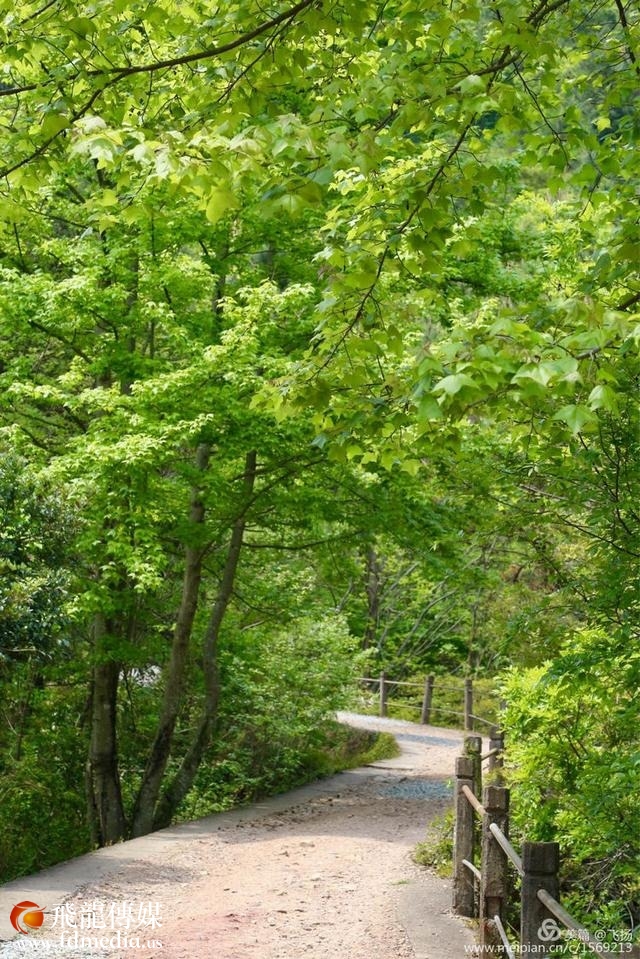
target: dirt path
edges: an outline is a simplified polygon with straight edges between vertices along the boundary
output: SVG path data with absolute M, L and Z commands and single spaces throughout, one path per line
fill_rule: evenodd
M 461 921 L 447 916 L 448 885 L 428 876 L 411 862 L 411 850 L 424 836 L 428 821 L 451 805 L 449 781 L 462 736 L 454 731 L 344 714 L 340 718 L 357 726 L 393 731 L 402 746 L 401 756 L 315 784 L 249 808 L 173 828 L 96 853 L 8 885 L 0 889 L 1 935 L 10 938 L 4 924 L 10 904 L 26 898 L 45 908 L 45 921 L 41 930 L 0 946 L 3 959 L 36 955 L 112 957 L 152 956 L 162 959 L 376 959 L 462 959 L 471 940 Z M 118 918 L 121 935 L 138 935 L 141 945 L 155 937 L 163 947 L 130 948 L 114 943 L 115 948 L 78 948 L 60 944 L 60 923 L 89 905 L 110 919 L 102 929 L 86 929 L 79 936 L 115 936 L 113 922 Z M 148 921 L 141 931 L 125 928 L 127 910 L 147 903 Z M 155 907 L 162 925 L 156 928 L 151 916 Z

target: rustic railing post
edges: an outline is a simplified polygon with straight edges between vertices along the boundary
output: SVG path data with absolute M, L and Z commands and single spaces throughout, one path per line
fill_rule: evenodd
M 467 678 L 464 682 L 464 725 L 465 731 L 473 731 L 473 679 Z
M 464 865 L 463 860 L 473 861 L 474 841 L 474 812 L 462 790 L 465 785 L 473 790 L 473 761 L 468 755 L 456 758 L 455 818 L 453 864 L 454 868 L 452 905 L 454 913 L 472 918 L 475 914 L 474 874 Z
M 434 685 L 434 675 L 430 675 L 426 677 L 421 714 L 421 724 L 428 724 L 430 720 L 432 702 Z
M 482 794 L 482 760 L 481 756 L 482 746 L 482 737 L 478 735 L 465 736 L 464 743 L 464 754 L 472 759 L 473 767 L 473 784 L 472 788 L 475 795 L 480 799 Z
M 482 826 L 480 910 L 481 924 L 480 932 L 482 945 L 491 946 L 501 946 L 501 939 L 494 920 L 497 915 L 503 921 L 507 902 L 508 886 L 507 857 L 490 830 L 490 825 L 495 823 L 507 837 L 508 833 L 509 791 L 503 787 L 489 785 L 483 791 L 483 805 L 485 809 Z
M 545 920 L 554 919 L 537 897 L 538 890 L 543 889 L 557 900 L 559 893 L 559 845 L 555 842 L 532 842 L 524 841 L 522 849 L 523 876 L 521 890 L 521 924 L 520 947 L 528 947 L 522 952 L 531 952 L 529 947 L 549 945 L 553 938 L 543 926 Z
M 380 671 L 379 688 L 379 715 L 384 718 L 387 714 L 387 693 L 385 671 Z
M 488 769 L 489 773 L 493 773 L 497 784 L 501 781 L 504 762 L 503 752 L 504 750 L 504 733 L 495 727 L 493 727 L 490 740 L 490 752 Z M 497 752 L 492 752 L 497 749 Z

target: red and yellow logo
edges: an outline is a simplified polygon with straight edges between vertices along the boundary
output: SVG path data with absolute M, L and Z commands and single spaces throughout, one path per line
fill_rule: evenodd
M 16 931 L 25 934 L 42 926 L 44 919 L 44 913 L 43 909 L 33 902 L 25 900 L 14 906 L 10 915 L 10 920 L 12 925 Z

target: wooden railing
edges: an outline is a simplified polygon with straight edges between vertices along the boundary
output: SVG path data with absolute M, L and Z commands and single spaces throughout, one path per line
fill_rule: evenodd
M 368 685 L 370 689 L 377 691 L 379 716 L 383 717 L 387 716 L 389 700 L 397 688 L 421 690 L 422 696 L 420 705 L 403 704 L 420 711 L 420 724 L 430 724 L 433 712 L 442 715 L 444 724 L 447 716 L 455 716 L 464 720 L 464 730 L 471 731 L 482 723 L 492 728 L 493 723 L 485 718 L 475 715 L 473 711 L 473 680 L 468 678 L 455 685 L 448 681 L 442 681 L 433 675 L 428 675 L 423 683 L 416 682 L 392 680 L 382 671 L 378 677 L 364 677 L 359 681 Z M 432 705 L 437 681 L 437 688 L 459 694 L 461 701 L 461 710 Z
M 573 918 L 559 903 L 559 845 L 555 842 L 524 842 L 520 856 L 508 839 L 510 790 L 501 784 L 503 740 L 501 734 L 494 732 L 488 752 L 482 756 L 482 737 L 466 736 L 464 754 L 456 760 L 453 902 L 453 912 L 466 917 L 479 918 L 481 946 L 502 948 L 508 959 L 515 959 L 514 949 L 507 937 L 504 924 L 512 895 L 509 863 L 521 879 L 520 904 L 520 939 L 515 952 L 540 956 L 558 940 L 560 926 L 572 930 L 578 941 L 595 953 L 601 953 L 604 946 Z M 482 788 L 482 762 L 488 759 L 494 783 Z M 480 849 L 480 866 L 473 860 L 478 845 Z M 480 818 L 481 828 L 476 830 L 475 816 Z

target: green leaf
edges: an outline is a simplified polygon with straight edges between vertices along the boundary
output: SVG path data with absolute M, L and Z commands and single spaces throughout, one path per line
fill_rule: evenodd
M 470 74 L 464 78 L 457 86 L 461 93 L 465 95 L 484 92 L 485 88 L 485 82 L 482 77 L 475 74 Z
M 419 400 L 417 411 L 418 421 L 438 420 L 442 419 L 444 415 L 441 407 L 433 395 L 427 394 Z
M 513 382 L 522 385 L 523 380 L 528 380 L 541 386 L 546 387 L 553 376 L 554 370 L 550 363 L 539 363 L 537 364 L 527 364 L 520 368 L 513 377 Z
M 443 378 L 433 387 L 433 392 L 438 392 L 446 394 L 450 396 L 457 394 L 463 387 L 475 387 L 475 384 L 471 377 L 465 373 L 456 373 Z
M 603 409 L 609 412 L 617 412 L 619 406 L 618 397 L 615 391 L 609 386 L 600 384 L 594 387 L 589 396 L 588 401 L 591 410 Z
M 390 470 L 395 463 L 398 457 L 397 451 L 394 449 L 386 449 L 382 451 L 380 458 L 380 462 L 384 469 Z
M 228 212 L 236 208 L 238 204 L 237 196 L 228 188 L 220 187 L 212 191 L 209 195 L 205 211 L 206 218 L 210 223 L 215 224 Z
M 401 471 L 406 473 L 411 476 L 416 476 L 420 470 L 422 465 L 419 460 L 408 458 L 410 459 L 403 459 L 400 465 Z
M 597 418 L 593 412 L 589 408 L 582 405 L 566 405 L 555 414 L 553 419 L 566 423 L 575 435 L 582 431 L 597 424 Z
M 97 32 L 97 27 L 91 19 L 84 17 L 76 17 L 69 20 L 68 25 L 72 32 L 84 38 Z
M 52 137 L 70 125 L 69 117 L 57 111 L 48 111 L 45 116 L 42 123 L 42 133 L 47 138 Z

